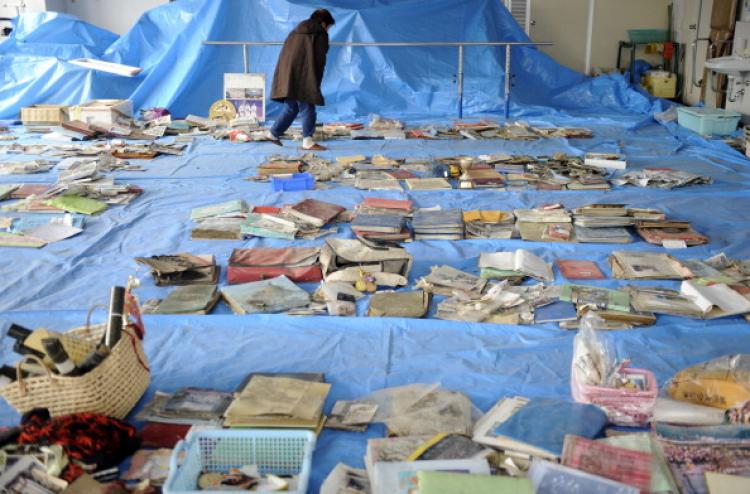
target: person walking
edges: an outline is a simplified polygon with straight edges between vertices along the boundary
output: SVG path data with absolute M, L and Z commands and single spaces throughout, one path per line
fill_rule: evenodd
M 324 105 L 325 101 L 321 91 L 321 84 L 325 68 L 329 42 L 327 31 L 336 21 L 327 9 L 318 9 L 306 20 L 300 23 L 288 36 L 281 51 L 274 75 L 272 88 L 271 99 L 284 104 L 283 110 L 270 130 L 268 138 L 276 145 L 282 146 L 280 138 L 292 124 L 299 114 L 302 118 L 303 136 L 303 150 L 323 151 L 327 149 L 313 140 L 317 116 L 315 107 Z

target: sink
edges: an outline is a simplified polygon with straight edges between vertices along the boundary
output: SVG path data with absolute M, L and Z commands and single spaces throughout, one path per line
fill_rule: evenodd
M 736 76 L 744 72 L 750 72 L 750 58 L 745 58 L 737 56 L 725 56 L 727 57 L 722 57 L 710 59 L 705 62 L 705 68 L 709 69 L 715 72 L 730 75 Z

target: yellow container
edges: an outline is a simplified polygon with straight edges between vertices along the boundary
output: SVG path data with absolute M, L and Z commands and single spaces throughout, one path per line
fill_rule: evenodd
M 641 84 L 650 94 L 656 97 L 671 99 L 676 97 L 677 91 L 677 77 L 675 74 L 663 71 L 649 71 L 642 77 Z
M 21 120 L 25 126 L 55 125 L 59 125 L 63 122 L 68 120 L 68 106 L 64 105 L 46 104 L 39 104 L 26 107 L 21 109 Z

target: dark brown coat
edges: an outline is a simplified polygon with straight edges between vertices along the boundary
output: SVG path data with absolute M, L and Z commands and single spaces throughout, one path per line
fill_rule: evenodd
M 274 101 L 282 101 L 287 98 L 293 99 L 320 106 L 324 105 L 324 99 L 320 89 L 324 71 L 329 44 L 328 34 L 321 24 L 317 21 L 309 19 L 301 23 L 290 33 L 285 42 L 278 61 L 274 75 L 271 97 Z

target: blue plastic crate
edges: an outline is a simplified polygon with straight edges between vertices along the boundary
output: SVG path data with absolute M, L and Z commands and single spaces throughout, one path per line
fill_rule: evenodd
M 311 190 L 315 188 L 315 179 L 310 173 L 295 173 L 290 175 L 273 176 L 271 179 L 274 192 L 285 191 L 292 191 Z
M 723 109 L 687 107 L 678 107 L 678 123 L 682 126 L 702 135 L 727 135 L 733 133 L 736 129 L 741 118 L 741 114 Z
M 310 430 L 230 429 L 209 429 L 196 431 L 175 447 L 171 459 L 169 475 L 163 489 L 164 494 L 190 493 L 195 494 L 223 494 L 227 491 L 198 490 L 198 477 L 205 472 L 227 472 L 231 469 L 252 465 L 257 465 L 261 474 L 272 474 L 280 476 L 298 476 L 297 490 L 287 492 L 294 494 L 306 494 L 311 471 L 312 457 L 316 442 L 316 435 Z M 183 452 L 185 457 L 177 461 Z

